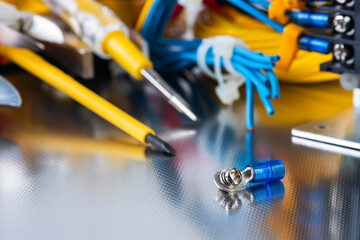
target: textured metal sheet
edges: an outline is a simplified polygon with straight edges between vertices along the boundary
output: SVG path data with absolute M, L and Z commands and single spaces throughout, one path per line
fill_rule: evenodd
M 359 239 L 360 159 L 335 152 L 305 146 L 291 141 L 291 128 L 310 119 L 300 118 L 306 114 L 297 112 L 301 105 L 293 92 L 294 88 L 306 92 L 306 87 L 283 86 L 283 99 L 275 106 L 280 111 L 274 119 L 265 116 L 261 105 L 257 103 L 257 128 L 255 134 L 246 133 L 244 127 L 243 104 L 208 115 L 200 114 L 204 122 L 199 126 L 194 126 L 184 117 L 180 117 L 174 110 L 152 94 L 146 94 L 139 88 L 133 88 L 133 93 L 125 93 L 126 84 L 112 86 L 106 96 L 123 108 L 153 127 L 179 151 L 174 159 L 145 159 L 145 148 L 79 105 L 69 102 L 60 102 L 41 92 L 36 80 L 26 75 L 27 80 L 17 85 L 24 97 L 24 106 L 22 110 L 3 110 L 0 114 L 1 131 L 0 154 L 0 239 L 257 239 Z M 281 159 L 286 165 L 286 175 L 282 183 L 249 189 L 233 197 L 220 194 L 213 181 L 214 172 L 232 166 L 243 168 L 250 163 L 265 161 L 272 159 Z M 194 107 L 198 113 L 210 109 L 217 109 L 211 97 L 206 96 L 199 90 L 193 97 L 194 105 L 206 102 L 207 108 Z M 319 84 L 311 88 L 314 93 L 303 100 L 304 104 L 314 101 L 313 97 L 329 85 Z M 330 83 L 331 89 L 345 99 L 348 95 Z M 332 107 L 331 111 L 348 108 L 350 103 Z M 17 78 L 7 74 L 7 78 L 13 81 Z M 295 120 L 288 117 L 295 114 Z M 27 95 L 25 89 L 31 90 Z
M 298 137 L 320 142 L 326 143 L 339 146 L 360 150 L 360 110 L 351 108 L 345 111 L 336 114 L 331 116 L 298 126 L 292 129 L 292 135 Z

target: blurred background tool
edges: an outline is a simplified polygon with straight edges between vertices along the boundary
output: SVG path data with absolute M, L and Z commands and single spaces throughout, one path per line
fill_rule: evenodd
M 94 73 L 95 75 L 93 54 L 90 48 L 77 37 L 71 30 L 67 28 L 67 24 L 55 16 L 50 14 L 42 15 L 29 13 L 31 12 L 19 11 L 15 6 L 6 3 L 0 2 L 0 22 L 14 29 L 23 33 L 40 42 L 45 46 L 46 54 L 48 56 L 56 63 L 71 73 L 84 79 L 94 78 Z
M 64 92 L 72 98 L 97 114 L 135 138 L 141 142 L 151 144 L 155 149 L 164 151 L 170 154 L 175 153 L 175 150 L 168 144 L 156 136 L 154 131 L 101 97 L 79 83 L 74 79 L 49 63 L 44 60 L 39 56 L 32 52 L 26 49 L 3 47 L 0 48 L 0 54 L 6 57 L 14 63 L 38 77 L 59 90 Z
M 19 93 L 15 87 L 3 77 L 0 74 L 0 106 L 5 107 L 20 107 L 22 103 L 22 101 Z M 1 34 L 0 37 L 1 39 Z
M 67 22 L 81 39 L 90 46 L 97 55 L 103 58 L 112 58 L 118 63 L 131 75 L 137 79 L 145 78 L 156 90 L 160 92 L 163 97 L 180 112 L 187 116 L 192 120 L 196 122 L 197 118 L 186 101 L 171 88 L 153 68 L 151 61 L 143 55 L 136 45 L 129 40 L 129 30 L 125 24 L 109 9 L 96 1 L 90 0 L 72 0 L 68 1 L 52 0 L 43 0 L 50 8 Z
M 0 23 L 0 45 L 9 45 L 7 46 L 26 48 L 36 51 L 42 49 L 43 47 L 42 45 L 23 35 Z M 3 77 L 0 74 L 0 106 L 7 107 L 21 107 L 22 101 L 19 93 L 15 87 Z
M 176 151 L 168 144 L 157 137 L 154 131 L 101 97 L 79 83 L 74 79 L 56 67 L 52 65 L 36 54 L 32 51 L 27 49 L 10 47 L 2 44 L 0 47 L 0 54 L 44 81 L 61 91 L 62 91 L 78 102 L 113 124 L 138 140 L 146 144 L 147 143 L 151 144 L 154 148 L 171 154 Z M 6 39 L 6 33 L 11 33 L 10 37 L 17 36 L 22 36 L 22 38 L 26 39 L 28 38 L 2 24 L 3 33 L 2 38 Z M 29 42 L 32 49 L 41 49 L 40 47 L 36 47 L 37 43 L 29 39 L 26 43 Z M 2 42 L 5 44 L 7 40 Z

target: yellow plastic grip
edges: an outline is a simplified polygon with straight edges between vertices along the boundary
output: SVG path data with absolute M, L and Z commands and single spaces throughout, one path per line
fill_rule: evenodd
M 81 104 L 130 135 L 141 142 L 146 143 L 146 136 L 149 134 L 156 134 L 153 130 L 148 127 L 115 106 L 90 90 L 79 83 L 74 79 L 56 67 L 47 62 L 36 54 L 26 49 L 12 48 L 0 46 L 0 54 L 9 59 L 16 64 L 52 86 L 65 93 L 73 99 Z
M 24 11 L 28 11 L 33 13 L 42 14 L 47 13 L 49 12 L 49 8 L 40 0 L 1 0 L 4 2 L 15 5 L 19 10 Z
M 306 5 L 306 2 L 302 0 L 282 0 L 284 5 L 288 10 L 295 9 L 304 9 Z
M 287 11 L 291 11 L 293 9 L 304 9 L 306 4 L 306 3 L 301 0 L 274 0 L 270 5 L 269 9 L 268 10 L 268 15 L 270 19 L 279 23 L 283 25 L 287 23 L 289 23 L 288 22 L 290 18 L 286 14 Z
M 102 44 L 103 50 L 105 53 L 109 55 L 119 64 L 130 74 L 137 79 L 142 79 L 141 70 L 147 68 L 152 68 L 153 66 L 151 61 L 142 54 L 142 53 L 134 43 L 126 37 L 124 33 L 120 31 L 115 31 L 107 35 Z
M 270 5 L 269 9 L 268 10 L 268 17 L 272 20 L 284 25 L 284 24 L 288 23 L 289 19 L 290 19 L 289 16 L 286 15 L 286 11 L 290 10 L 284 5 L 282 0 L 274 0 Z
M 289 70 L 292 63 L 295 58 L 298 51 L 298 39 L 300 35 L 306 31 L 302 28 L 296 25 L 296 24 L 291 23 L 285 26 L 279 50 L 279 55 L 281 59 L 276 65 L 276 69 L 279 70 L 287 72 Z

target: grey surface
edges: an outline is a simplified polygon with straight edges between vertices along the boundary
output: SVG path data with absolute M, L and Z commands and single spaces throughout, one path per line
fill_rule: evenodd
M 292 136 L 329 144 L 339 146 L 356 150 L 360 150 L 360 109 L 355 108 L 352 108 L 328 117 L 321 119 L 316 120 L 296 127 L 292 129 Z
M 32 86 L 29 82 L 39 83 L 25 74 L 26 80 L 17 85 L 28 90 L 28 95 L 22 90 L 24 105 L 22 110 L 2 111 L 0 115 L 1 130 L 0 153 L 0 239 L 297 239 L 359 239 L 360 162 L 358 158 L 297 144 L 291 141 L 291 128 L 298 124 L 291 121 L 291 111 L 277 106 L 280 111 L 277 116 L 286 116 L 286 125 L 278 119 L 271 120 L 263 115 L 263 107 L 257 104 L 256 133 L 251 135 L 245 131 L 243 103 L 214 114 L 217 107 L 212 98 L 199 91 L 192 95 L 194 108 L 204 121 L 196 127 L 151 92 L 145 93 L 140 88 L 134 88 L 132 93 L 127 93 L 128 84 L 110 84 L 111 91 L 99 90 L 105 96 L 126 110 L 153 127 L 179 151 L 174 159 L 139 159 L 134 152 L 141 154 L 145 149 L 119 131 L 80 106 L 71 102 L 55 100 L 48 92 L 41 92 L 38 85 Z M 255 189 L 249 189 L 235 197 L 221 195 L 213 182 L 214 173 L 230 166 L 242 168 L 251 163 L 265 161 L 272 159 L 281 159 L 286 165 L 286 175 L 283 181 L 275 186 L 259 186 Z M 282 104 L 289 109 L 294 109 L 287 96 Z M 131 153 L 132 146 L 138 150 Z M 292 90 L 284 87 L 283 92 Z

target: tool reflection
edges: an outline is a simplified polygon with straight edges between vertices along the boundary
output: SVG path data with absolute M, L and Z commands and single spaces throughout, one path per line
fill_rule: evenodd
M 145 146 L 122 142 L 117 139 L 117 141 L 104 140 L 56 133 L 52 133 L 48 131 L 44 132 L 34 131 L 20 131 L 7 134 L 6 135 L 25 149 L 31 149 L 31 151 L 36 151 L 40 152 L 42 151 L 59 153 L 65 156 L 65 158 L 73 158 L 70 156 L 77 156 L 81 158 L 80 156 L 101 156 L 110 161 L 115 163 L 121 161 L 126 161 L 130 160 L 139 161 L 146 161 L 154 158 L 167 160 L 172 158 L 173 156 L 160 151 L 154 150 Z

